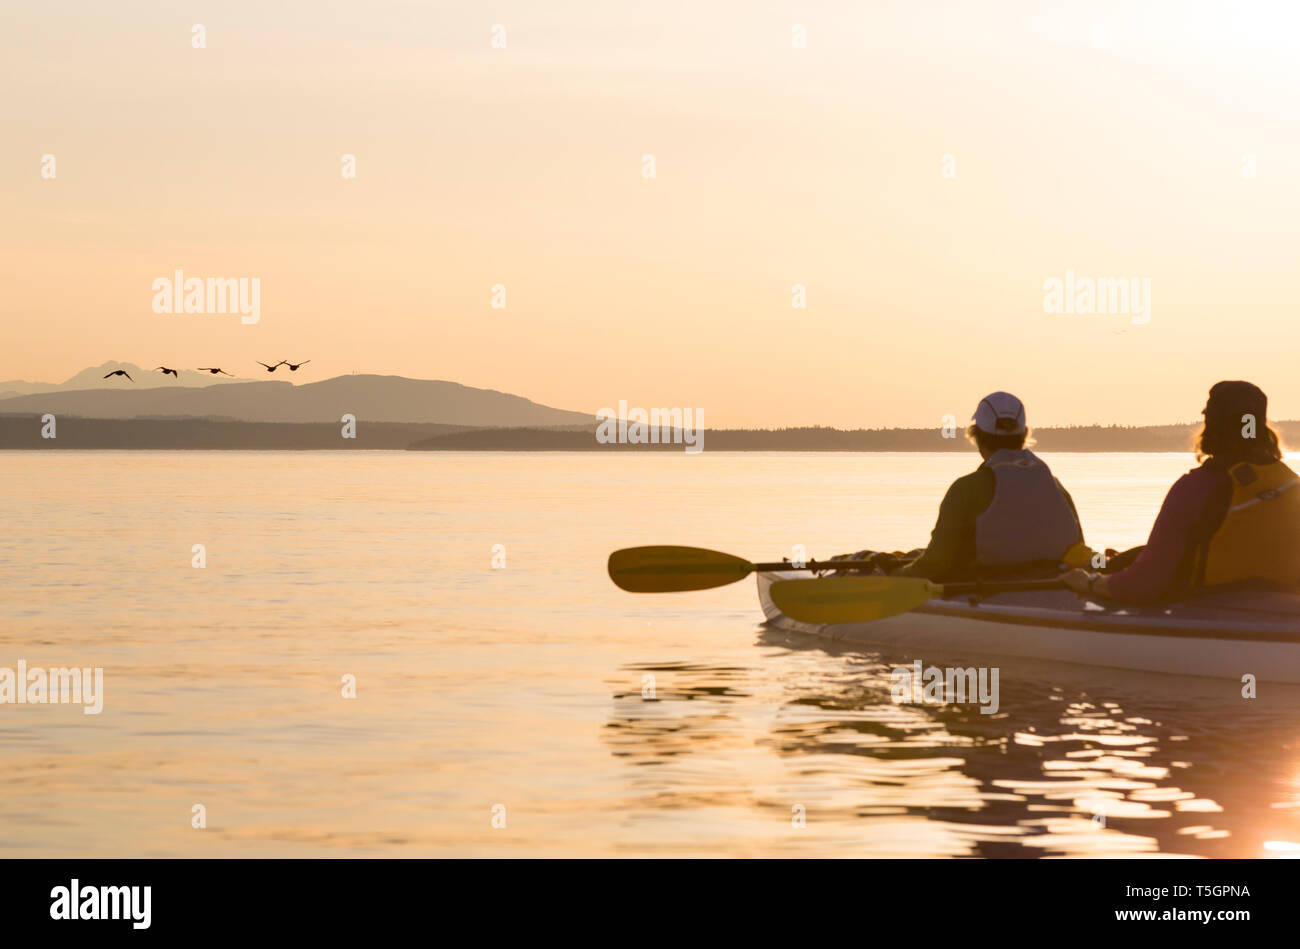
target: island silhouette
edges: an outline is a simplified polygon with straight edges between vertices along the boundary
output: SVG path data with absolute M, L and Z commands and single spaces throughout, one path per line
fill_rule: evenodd
M 184 369 L 175 377 L 120 361 L 86 369 L 61 383 L 0 382 L 0 449 L 204 449 L 305 450 L 372 449 L 440 451 L 682 451 L 682 444 L 610 444 L 597 441 L 595 414 L 549 407 L 517 395 L 445 381 L 370 374 L 350 374 L 302 384 L 281 380 L 228 379 Z M 964 437 L 937 425 L 930 428 L 842 429 L 818 426 L 744 429 L 706 429 L 705 445 L 708 451 L 792 451 L 913 452 L 970 451 Z M 1097 425 L 1035 428 L 1038 450 L 1048 452 L 1188 451 L 1200 423 L 1190 421 L 1152 426 Z M 1300 422 L 1283 421 L 1274 423 L 1287 444 L 1300 443 Z M 345 414 L 356 418 L 356 438 L 341 438 L 339 426 Z M 57 421 L 57 437 L 42 437 L 42 419 L 51 414 Z M 121 372 L 136 383 L 109 388 L 103 377 Z

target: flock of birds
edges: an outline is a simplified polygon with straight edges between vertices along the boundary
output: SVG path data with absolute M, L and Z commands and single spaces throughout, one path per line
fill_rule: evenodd
M 290 371 L 295 372 L 301 367 L 312 360 L 304 360 L 296 364 L 291 363 L 287 360 L 282 360 L 276 364 L 272 365 L 257 361 L 259 365 L 265 366 L 267 372 L 273 372 L 282 365 L 287 366 Z M 207 371 L 212 375 L 221 374 L 234 377 L 232 374 L 219 367 L 197 367 L 197 371 Z M 102 378 L 106 379 L 116 376 L 123 376 L 134 383 L 134 380 L 126 370 L 119 369 L 108 373 Z M 178 370 L 163 366 L 158 366 L 153 370 L 172 375 L 179 379 Z

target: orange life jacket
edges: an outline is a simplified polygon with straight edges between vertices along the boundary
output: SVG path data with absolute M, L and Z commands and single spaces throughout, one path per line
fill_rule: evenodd
M 1214 587 L 1253 581 L 1286 588 L 1300 589 L 1300 477 L 1284 463 L 1280 461 L 1262 465 L 1240 463 L 1229 470 L 1233 491 L 1224 520 L 1205 545 L 1200 563 L 1199 586 Z

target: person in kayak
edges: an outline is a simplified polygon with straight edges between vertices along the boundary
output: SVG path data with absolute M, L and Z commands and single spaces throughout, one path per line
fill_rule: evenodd
M 1300 478 L 1283 461 L 1279 438 L 1267 421 L 1267 396 L 1257 387 L 1245 381 L 1221 381 L 1212 387 L 1203 413 L 1204 425 L 1194 447 L 1200 466 L 1182 477 L 1169 489 L 1147 542 L 1125 568 L 1109 574 L 1090 573 L 1078 568 L 1061 576 L 1066 586 L 1081 594 L 1134 603 L 1152 603 L 1179 598 L 1199 590 L 1250 587 L 1300 591 Z
M 1082 531 L 1072 498 L 1046 465 L 1026 445 L 1032 444 L 1024 405 L 1016 396 L 996 391 L 980 401 L 966 434 L 983 457 L 983 463 L 973 472 L 956 480 L 944 496 L 928 547 L 908 565 L 889 571 L 891 575 L 918 577 L 939 581 L 988 576 L 1026 575 L 1043 572 L 1054 576 L 1066 551 L 1082 541 Z

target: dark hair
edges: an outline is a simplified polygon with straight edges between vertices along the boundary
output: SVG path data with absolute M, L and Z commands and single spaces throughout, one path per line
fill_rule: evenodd
M 1212 385 L 1204 411 L 1205 423 L 1195 442 L 1196 459 L 1203 463 L 1211 461 L 1217 466 L 1232 466 L 1242 462 L 1261 465 L 1281 461 L 1282 451 L 1277 433 L 1267 423 L 1267 396 L 1259 387 L 1242 380 L 1226 380 Z M 1251 429 L 1249 437 L 1242 431 L 1248 418 Z
M 990 455 L 999 450 L 1016 450 L 1036 444 L 1028 427 L 1025 432 L 1019 433 L 998 435 L 987 433 L 973 423 L 966 429 L 966 436 L 983 454 Z
M 1278 433 L 1264 421 L 1262 432 L 1257 432 L 1253 439 L 1242 436 L 1242 423 L 1227 416 L 1213 415 L 1207 416 L 1204 426 L 1196 438 L 1194 448 L 1197 460 L 1201 463 L 1211 459 L 1217 464 L 1234 465 L 1241 462 L 1256 464 L 1266 464 L 1282 460 L 1283 455 Z

